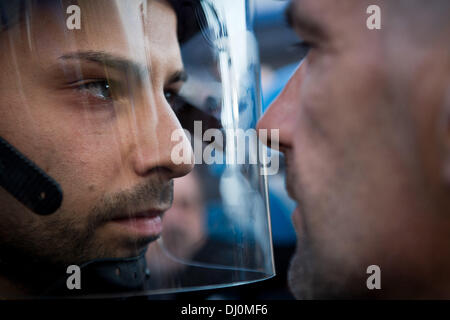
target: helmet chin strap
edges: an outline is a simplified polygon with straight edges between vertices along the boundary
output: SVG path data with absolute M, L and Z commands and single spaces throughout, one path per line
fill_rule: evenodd
M 39 277 L 39 270 L 31 270 L 35 275 L 43 281 L 49 280 L 56 275 L 57 279 L 49 289 L 45 290 L 44 295 L 59 297 L 60 296 L 79 296 L 112 293 L 122 293 L 145 289 L 145 283 L 150 277 L 150 271 L 146 268 L 145 251 L 138 256 L 129 258 L 112 258 L 91 260 L 81 265 L 81 289 L 68 290 L 66 282 L 69 275 L 62 269 L 55 270 L 48 266 L 41 270 L 43 277 Z M 0 136 L 0 185 L 20 202 L 36 214 L 41 215 L 51 215 L 60 208 L 63 198 L 63 192 L 58 183 L 7 141 Z M 3 267 L 9 267 L 7 263 L 0 261 Z M 40 287 L 44 284 L 35 283 Z
M 80 265 L 80 279 L 81 285 L 80 289 L 69 289 L 68 284 L 68 280 L 71 274 L 67 272 L 68 268 L 60 264 L 56 265 L 36 260 L 22 256 L 9 255 L 4 259 L 0 259 L 0 276 L 5 278 L 17 287 L 23 294 L 20 296 L 27 297 L 44 298 L 87 297 L 97 296 L 100 297 L 121 297 L 129 295 L 134 295 L 138 292 L 150 289 L 151 283 L 155 281 L 150 275 L 145 256 L 146 250 L 137 256 L 125 258 L 110 258 L 90 260 Z
M 150 272 L 147 266 L 145 256 L 146 250 L 138 256 L 129 258 L 117 258 L 97 259 L 86 262 L 80 266 L 81 272 L 81 288 L 69 290 L 66 283 L 69 274 L 62 275 L 51 287 L 43 292 L 43 296 L 54 297 L 68 297 L 99 296 L 109 296 L 126 295 L 128 291 L 130 294 L 134 292 L 145 290 L 146 286 L 150 279 Z
M 34 163 L 4 139 L 0 137 L 0 185 L 20 202 L 36 214 L 43 215 L 48 215 L 54 213 L 61 205 L 63 197 L 63 193 L 58 183 L 41 169 Z

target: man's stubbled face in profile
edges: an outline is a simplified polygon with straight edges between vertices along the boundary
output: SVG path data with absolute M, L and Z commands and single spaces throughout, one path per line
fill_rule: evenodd
M 16 264 L 68 266 L 99 258 L 128 257 L 139 255 L 161 232 L 162 214 L 171 206 L 173 189 L 172 179 L 187 174 L 191 169 L 191 165 L 174 165 L 170 157 L 173 143 L 170 139 L 172 131 L 181 127 L 167 99 L 179 90 L 185 77 L 176 32 L 176 17 L 171 7 L 163 1 L 149 1 L 146 14 L 133 0 L 122 3 L 101 0 L 97 1 L 79 1 L 82 17 L 81 30 L 67 30 L 66 25 L 66 4 L 56 1 L 48 1 L 32 6 L 22 19 L 0 33 L 0 135 L 12 144 L 58 182 L 64 191 L 64 200 L 60 210 L 49 216 L 36 216 L 4 191 L 0 189 L 0 259 L 12 269 Z
M 297 298 L 408 297 L 446 297 L 450 296 L 449 247 L 450 123 L 450 91 L 449 3 L 445 1 L 424 1 L 294 0 L 288 10 L 293 27 L 310 51 L 278 98 L 260 121 L 259 128 L 280 128 L 280 150 L 286 153 L 288 189 L 291 195 L 299 204 L 293 218 L 298 234 L 298 247 L 290 269 L 290 285 Z M 382 30 L 369 30 L 366 26 L 366 8 L 375 3 L 382 9 Z M 381 290 L 367 290 L 366 281 L 369 275 L 365 272 L 370 264 L 381 267 Z

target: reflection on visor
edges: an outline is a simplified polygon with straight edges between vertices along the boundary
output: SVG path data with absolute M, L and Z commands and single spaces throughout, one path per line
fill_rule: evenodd
M 61 203 L 61 193 L 46 192 L 46 199 L 57 203 L 48 216 L 36 215 L 28 202 L 13 194 L 19 185 L 21 194 L 31 195 L 49 187 L 39 179 L 32 180 L 20 166 L 1 167 L 0 212 L 0 297 L 105 297 L 146 295 L 223 287 L 266 279 L 274 276 L 274 270 L 267 195 L 266 164 L 261 155 L 262 147 L 253 134 L 260 112 L 259 64 L 251 22 L 250 1 L 201 0 L 191 1 L 133 0 L 129 1 L 91 0 L 68 1 L 0 0 L 0 114 L 0 136 L 30 164 L 65 194 Z M 0 152 L 0 164 L 5 163 L 6 153 Z M 28 183 L 14 184 L 19 176 Z

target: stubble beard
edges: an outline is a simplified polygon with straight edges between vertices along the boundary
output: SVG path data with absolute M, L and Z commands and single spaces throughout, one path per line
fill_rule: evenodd
M 42 285 L 50 281 L 55 274 L 61 274 L 66 275 L 65 271 L 68 266 L 73 264 L 80 265 L 91 260 L 106 258 L 119 258 L 116 248 L 109 247 L 107 243 L 100 242 L 97 238 L 97 230 L 116 214 L 123 211 L 130 205 L 137 206 L 148 202 L 152 199 L 157 203 L 172 203 L 173 197 L 173 181 L 165 184 L 157 183 L 152 181 L 128 191 L 122 192 L 102 198 L 89 213 L 87 220 L 73 212 L 47 217 L 45 224 L 33 223 L 15 228 L 9 227 L 11 229 L 23 231 L 16 232 L 2 228 L 1 232 L 0 253 L 0 277 L 4 277 L 24 288 Z M 136 257 L 147 248 L 148 244 L 157 239 L 144 239 L 130 240 L 127 246 L 136 248 Z

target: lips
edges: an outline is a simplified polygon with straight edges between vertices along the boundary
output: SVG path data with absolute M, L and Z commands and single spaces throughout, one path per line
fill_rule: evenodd
M 113 224 L 123 231 L 141 237 L 158 237 L 162 232 L 162 219 L 163 211 L 157 210 L 147 210 L 149 211 L 140 212 L 132 214 L 119 216 L 111 220 Z
M 284 158 L 286 170 L 286 175 L 285 173 L 286 179 L 286 190 L 290 198 L 294 199 L 295 200 L 294 186 L 295 180 L 295 174 L 292 170 L 291 165 L 292 161 L 291 160 L 291 154 L 289 151 L 285 151 L 285 156 Z
M 298 207 L 297 206 L 292 214 L 292 221 L 295 229 L 298 233 L 301 229 L 301 218 L 300 211 Z
M 163 210 L 159 210 L 151 209 L 146 211 L 130 214 L 124 214 L 118 215 L 112 219 L 113 221 L 122 220 L 136 219 L 145 218 L 154 218 L 162 215 L 163 214 Z

